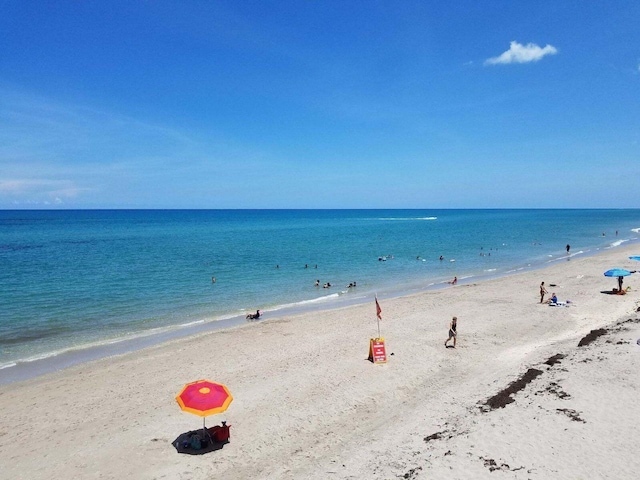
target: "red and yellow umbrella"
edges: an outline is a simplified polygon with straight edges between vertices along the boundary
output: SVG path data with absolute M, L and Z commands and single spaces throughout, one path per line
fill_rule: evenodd
M 233 400 L 233 398 L 226 386 L 207 380 L 200 380 L 186 384 L 176 399 L 182 410 L 204 417 L 225 411 Z M 205 419 L 203 417 L 203 429 L 205 424 L 204 423 Z

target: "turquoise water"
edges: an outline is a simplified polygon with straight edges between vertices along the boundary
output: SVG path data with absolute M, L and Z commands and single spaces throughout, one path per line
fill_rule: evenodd
M 246 314 L 259 308 L 267 319 L 292 311 L 321 308 L 370 300 L 376 291 L 380 298 L 441 286 L 456 275 L 461 283 L 567 259 L 565 244 L 571 244 L 571 255 L 584 255 L 639 239 L 640 210 L 283 210 L 101 211 L 0 211 L 0 382 L 21 365 L 44 361 L 49 363 L 61 354 L 82 356 L 92 349 L 137 338 L 163 339 L 168 333 L 242 322 Z M 345 287 L 356 280 L 357 288 Z M 330 281 L 332 288 L 321 288 Z

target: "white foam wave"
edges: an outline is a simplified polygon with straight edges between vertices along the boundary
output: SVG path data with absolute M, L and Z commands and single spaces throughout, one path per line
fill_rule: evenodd
M 183 327 L 187 327 L 191 326 L 205 323 L 205 320 L 197 320 L 195 321 L 179 324 L 181 325 L 178 326 Z
M 378 220 L 383 221 L 430 221 L 437 220 L 437 217 L 383 217 L 378 219 Z
M 338 297 L 341 295 L 338 293 L 335 293 L 316 298 L 293 303 L 283 304 L 269 309 L 264 311 L 276 311 L 288 308 L 297 307 L 305 305 L 324 302 Z
M 212 319 L 204 319 L 186 323 L 159 327 L 137 332 L 128 332 L 119 337 L 84 343 L 40 354 L 25 358 L 18 359 L 10 364 L 0 366 L 0 369 L 14 366 L 18 363 L 29 363 L 53 358 L 66 353 L 74 352 L 111 345 L 147 337 L 154 335 L 163 333 L 198 324 L 203 324 L 212 321 L 218 321 L 234 317 L 230 314 L 229 316 L 219 317 Z
M 633 232 L 636 233 L 640 233 L 640 228 L 635 228 L 630 230 Z
M 491 268 L 493 269 L 486 269 L 483 271 L 488 272 L 493 272 L 498 270 L 495 268 Z
M 13 362 L 10 363 L 1 365 L 0 366 L 0 370 L 7 368 L 13 367 L 17 365 L 17 363 Z
M 629 240 L 622 239 L 617 241 L 616 241 L 610 244 L 610 247 L 617 247 L 628 241 Z

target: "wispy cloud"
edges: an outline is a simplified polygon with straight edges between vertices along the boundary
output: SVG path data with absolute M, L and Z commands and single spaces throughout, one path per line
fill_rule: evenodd
M 228 189 L 228 198 L 233 199 L 234 192 L 241 189 L 247 176 L 269 173 L 261 151 L 238 141 L 223 131 L 207 128 L 202 131 L 186 131 L 160 118 L 157 122 L 128 116 L 117 109 L 98 109 L 83 104 L 64 102 L 3 86 L 0 80 L 0 208 L 37 208 L 63 206 L 70 208 L 103 208 L 192 207 L 210 200 L 223 189 Z
M 23 203 L 48 205 L 53 204 L 63 204 L 65 199 L 72 199 L 90 189 L 79 187 L 71 181 L 67 180 L 56 180 L 15 178 L 0 180 L 0 197 L 4 197 L 13 198 L 13 204 Z
M 547 55 L 554 55 L 559 51 L 553 46 L 548 44 L 544 47 L 531 43 L 523 45 L 513 40 L 510 44 L 510 48 L 499 56 L 490 58 L 485 61 L 485 65 L 537 62 Z
M 112 197 L 115 189 L 128 182 L 136 182 L 138 190 L 151 175 L 170 167 L 174 168 L 201 154 L 199 144 L 178 130 L 162 125 L 152 124 L 114 112 L 96 110 L 80 105 L 66 104 L 35 95 L 19 92 L 0 85 L 0 208 L 4 205 L 58 205 L 71 202 L 83 202 L 93 198 Z

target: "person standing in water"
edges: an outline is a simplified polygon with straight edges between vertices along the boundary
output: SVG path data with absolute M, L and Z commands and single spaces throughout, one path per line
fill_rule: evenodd
M 570 252 L 570 246 L 568 243 L 566 246 L 566 251 L 568 255 Z
M 456 346 L 457 332 L 457 318 L 458 317 L 454 316 L 451 321 L 449 330 L 448 334 L 448 338 L 444 343 L 446 348 L 447 346 L 448 348 L 448 343 L 453 337 L 453 348 L 457 347 Z

